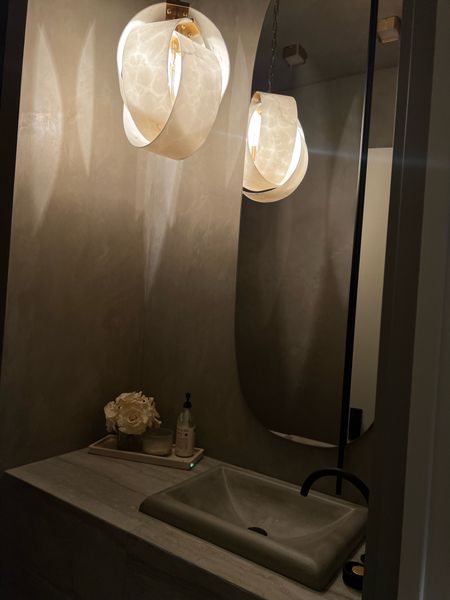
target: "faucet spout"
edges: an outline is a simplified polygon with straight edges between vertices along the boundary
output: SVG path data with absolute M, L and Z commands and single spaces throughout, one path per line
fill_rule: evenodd
M 345 471 L 339 468 L 328 468 L 324 469 L 320 469 L 313 472 L 306 478 L 301 488 L 300 493 L 303 496 L 307 496 L 313 484 L 319 479 L 326 476 L 332 476 L 344 479 L 353 484 L 361 493 L 364 497 L 367 503 L 369 502 L 369 490 L 366 484 L 361 479 L 351 472 Z

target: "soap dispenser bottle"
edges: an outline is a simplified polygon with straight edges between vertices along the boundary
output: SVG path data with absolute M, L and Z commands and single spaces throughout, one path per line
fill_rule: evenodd
M 195 427 L 193 422 L 191 409 L 192 405 L 190 398 L 191 394 L 186 392 L 186 400 L 183 406 L 183 409 L 178 418 L 177 422 L 176 435 L 175 454 L 180 457 L 190 457 L 194 454 L 195 436 Z

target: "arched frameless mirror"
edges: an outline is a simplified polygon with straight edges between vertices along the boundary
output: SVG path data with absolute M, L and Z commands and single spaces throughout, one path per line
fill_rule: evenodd
M 243 394 L 252 411 L 268 429 L 295 441 L 336 445 L 339 440 L 349 291 L 360 162 L 362 120 L 367 71 L 367 54 L 370 0 L 281 0 L 278 14 L 274 20 L 274 0 L 268 9 L 261 35 L 254 68 L 253 91 L 266 91 L 273 57 L 273 93 L 295 97 L 309 153 L 309 165 L 304 179 L 292 194 L 279 202 L 261 203 L 243 197 L 239 246 L 236 316 L 237 357 Z M 376 51 L 362 236 L 353 360 L 349 438 L 356 439 L 371 426 L 374 416 L 380 321 L 397 77 L 401 0 L 382 0 L 378 15 L 380 19 L 396 16 L 398 20 L 379 21 L 380 37 Z M 275 36 L 276 50 L 272 51 Z

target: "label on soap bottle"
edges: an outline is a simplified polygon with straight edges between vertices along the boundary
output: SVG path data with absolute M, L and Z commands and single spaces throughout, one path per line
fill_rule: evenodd
M 195 436 L 194 427 L 189 427 L 177 426 L 176 433 L 176 442 L 175 455 L 182 457 L 191 457 L 194 453 Z

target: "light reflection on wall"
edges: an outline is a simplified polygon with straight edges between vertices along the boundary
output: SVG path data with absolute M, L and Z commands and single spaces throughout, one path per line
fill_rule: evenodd
M 48 205 L 53 192 L 61 156 L 63 128 L 63 110 L 62 99 L 55 64 L 44 27 L 39 27 L 37 34 L 30 42 L 33 46 L 33 67 L 30 71 L 31 82 L 31 93 L 29 97 L 29 103 L 22 103 L 19 126 L 22 142 L 18 147 L 18 158 L 17 162 L 18 180 L 21 181 L 21 174 L 26 175 L 27 186 L 34 215 L 32 219 L 32 231 L 37 231 L 44 220 Z M 41 151 L 45 147 L 45 152 Z
M 95 23 L 92 23 L 87 32 L 81 54 L 77 72 L 76 85 L 76 122 L 83 161 L 86 172 L 89 176 L 91 165 L 93 134 L 94 105 L 95 91 Z

